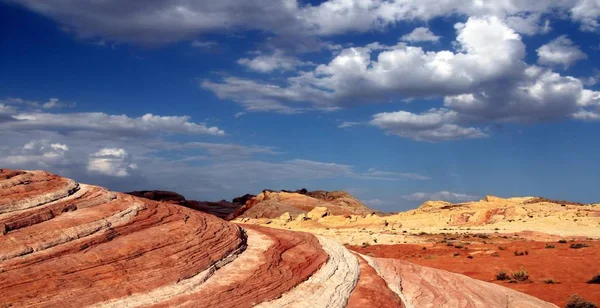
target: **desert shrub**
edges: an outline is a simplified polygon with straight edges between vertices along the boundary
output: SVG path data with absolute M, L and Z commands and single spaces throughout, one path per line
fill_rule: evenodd
M 575 249 L 579 249 L 581 248 L 588 247 L 590 246 L 584 243 L 575 243 L 570 245 L 570 248 Z
M 517 281 L 524 281 L 528 279 L 529 277 L 528 272 L 522 268 L 521 269 L 517 271 L 512 273 L 512 277 Z
M 454 247 L 459 249 L 462 248 L 463 248 L 463 246 L 459 244 L 460 245 L 455 245 Z
M 495 252 L 490 255 L 493 257 L 500 257 L 500 255 L 496 252 Z
M 555 284 L 556 282 L 555 280 L 551 278 L 546 278 L 548 279 L 544 279 L 543 282 L 543 283 L 548 284 Z
M 426 247 L 422 247 L 422 250 L 426 250 L 427 248 Z
M 504 271 L 503 270 L 499 271 L 496 275 L 496 279 L 498 280 L 502 280 L 502 281 L 510 279 L 510 276 Z
M 518 251 L 514 251 L 514 255 L 517 256 L 521 256 L 528 255 L 528 251 L 527 250 L 523 251 L 520 251 L 516 250 Z
M 568 240 L 562 239 L 557 242 L 563 244 L 567 243 L 567 241 Z
M 476 234 L 476 237 L 483 239 L 487 239 L 490 237 L 486 234 Z
M 568 298 L 565 308 L 596 308 L 598 307 L 595 303 L 591 302 L 580 296 L 576 294 L 575 294 Z
M 555 245 L 551 244 L 547 244 L 546 243 L 545 248 L 550 249 L 556 248 L 555 247 Z
M 369 243 L 365 242 L 363 242 L 361 247 L 364 248 L 368 247 L 371 245 Z
M 475 257 L 471 255 L 468 255 L 467 257 L 468 259 L 472 259 Z
M 452 247 L 455 245 L 452 243 L 447 243 L 447 246 Z
M 595 275 L 591 280 L 587 281 L 588 284 L 600 284 L 600 273 L 599 275 Z
M 453 257 L 461 256 L 459 255 L 461 254 L 457 252 L 453 254 Z
M 498 249 L 501 250 L 505 250 L 506 248 L 502 246 L 499 246 Z

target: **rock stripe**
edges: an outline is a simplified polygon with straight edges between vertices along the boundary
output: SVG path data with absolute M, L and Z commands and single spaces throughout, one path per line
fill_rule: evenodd
M 264 308 L 287 307 L 317 307 L 340 308 L 345 307 L 349 297 L 358 280 L 359 274 L 359 263 L 357 259 L 351 252 L 335 241 L 317 235 L 320 243 L 329 256 L 327 263 L 323 266 L 305 282 L 300 284 L 290 291 L 284 294 L 278 299 L 257 305 L 256 307 Z

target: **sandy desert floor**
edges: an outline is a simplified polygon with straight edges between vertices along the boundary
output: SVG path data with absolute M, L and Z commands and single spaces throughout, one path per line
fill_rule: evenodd
M 457 273 L 481 280 L 494 283 L 520 291 L 564 307 L 569 296 L 576 293 L 596 303 L 600 302 L 600 284 L 591 284 L 585 283 L 596 275 L 600 274 L 600 240 L 569 240 L 565 243 L 534 241 L 520 235 L 504 238 L 505 235 L 492 235 L 484 239 L 471 235 L 450 235 L 440 236 L 423 236 L 424 244 L 371 245 L 347 246 L 352 250 L 371 256 L 405 260 L 421 265 Z M 526 270 L 530 278 L 523 282 L 513 283 L 496 279 L 496 274 L 502 270 L 509 274 L 522 269 Z M 573 243 L 582 243 L 590 246 L 578 249 L 569 248 Z M 524 252 L 528 255 L 516 256 L 514 252 Z M 546 244 L 555 246 L 547 249 Z M 555 283 L 547 283 L 550 278 Z

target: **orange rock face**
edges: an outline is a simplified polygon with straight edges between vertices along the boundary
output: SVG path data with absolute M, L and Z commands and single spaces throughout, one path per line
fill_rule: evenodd
M 160 202 L 109 191 L 100 187 L 82 184 L 41 171 L 17 171 L 0 169 L 0 307 L 20 306 L 97 307 L 339 307 L 426 307 L 428 303 L 452 303 L 452 307 L 472 307 L 481 303 L 488 307 L 555 307 L 545 302 L 498 286 L 430 268 L 424 268 L 407 262 L 373 258 L 352 253 L 334 240 L 306 233 L 247 225 L 237 225 L 208 214 L 168 202 Z M 506 298 L 515 299 L 521 306 L 512 305 Z

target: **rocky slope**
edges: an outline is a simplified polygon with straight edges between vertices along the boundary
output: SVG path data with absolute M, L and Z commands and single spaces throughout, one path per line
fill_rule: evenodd
M 266 190 L 247 201 L 247 203 L 229 218 L 237 218 L 241 219 L 246 218 L 275 218 L 279 217 L 283 214 L 288 213 L 293 218 L 306 214 L 317 207 L 325 207 L 332 215 L 350 215 L 350 214 L 363 215 L 375 212 L 362 204 L 359 200 L 344 192 L 337 191 L 331 192 L 321 191 L 307 192 L 303 190 L 292 192 L 281 191 L 277 192 Z
M 275 218 L 262 218 L 238 217 L 236 221 L 279 228 L 310 232 L 335 238 L 342 243 L 353 245 L 368 244 L 386 244 L 419 242 L 423 240 L 413 235 L 422 234 L 463 233 L 501 233 L 505 234 L 528 233 L 532 239 L 541 240 L 545 238 L 553 241 L 561 237 L 600 238 L 600 204 L 582 204 L 534 197 L 504 198 L 488 196 L 484 199 L 479 201 L 456 204 L 440 201 L 427 201 L 417 209 L 390 215 L 369 214 L 365 215 L 339 215 L 317 208 L 314 213 L 293 216 L 285 213 Z
M 153 191 L 138 191 L 128 192 L 127 194 L 156 201 L 160 201 L 180 205 L 216 216 L 223 219 L 227 219 L 242 206 L 246 202 L 241 197 L 236 199 L 232 202 L 230 202 L 223 200 L 216 202 L 204 201 L 188 200 L 183 196 L 177 193 L 169 191 L 151 190 Z
M 82 184 L 41 171 L 0 170 L 0 306 L 121 307 L 155 306 L 206 307 L 438 307 L 557 307 L 533 297 L 505 288 L 444 271 L 427 268 L 406 262 L 367 257 L 353 253 L 334 240 L 310 234 L 248 225 L 237 225 L 204 213 L 171 203 L 161 202 L 108 191 L 100 187 Z

